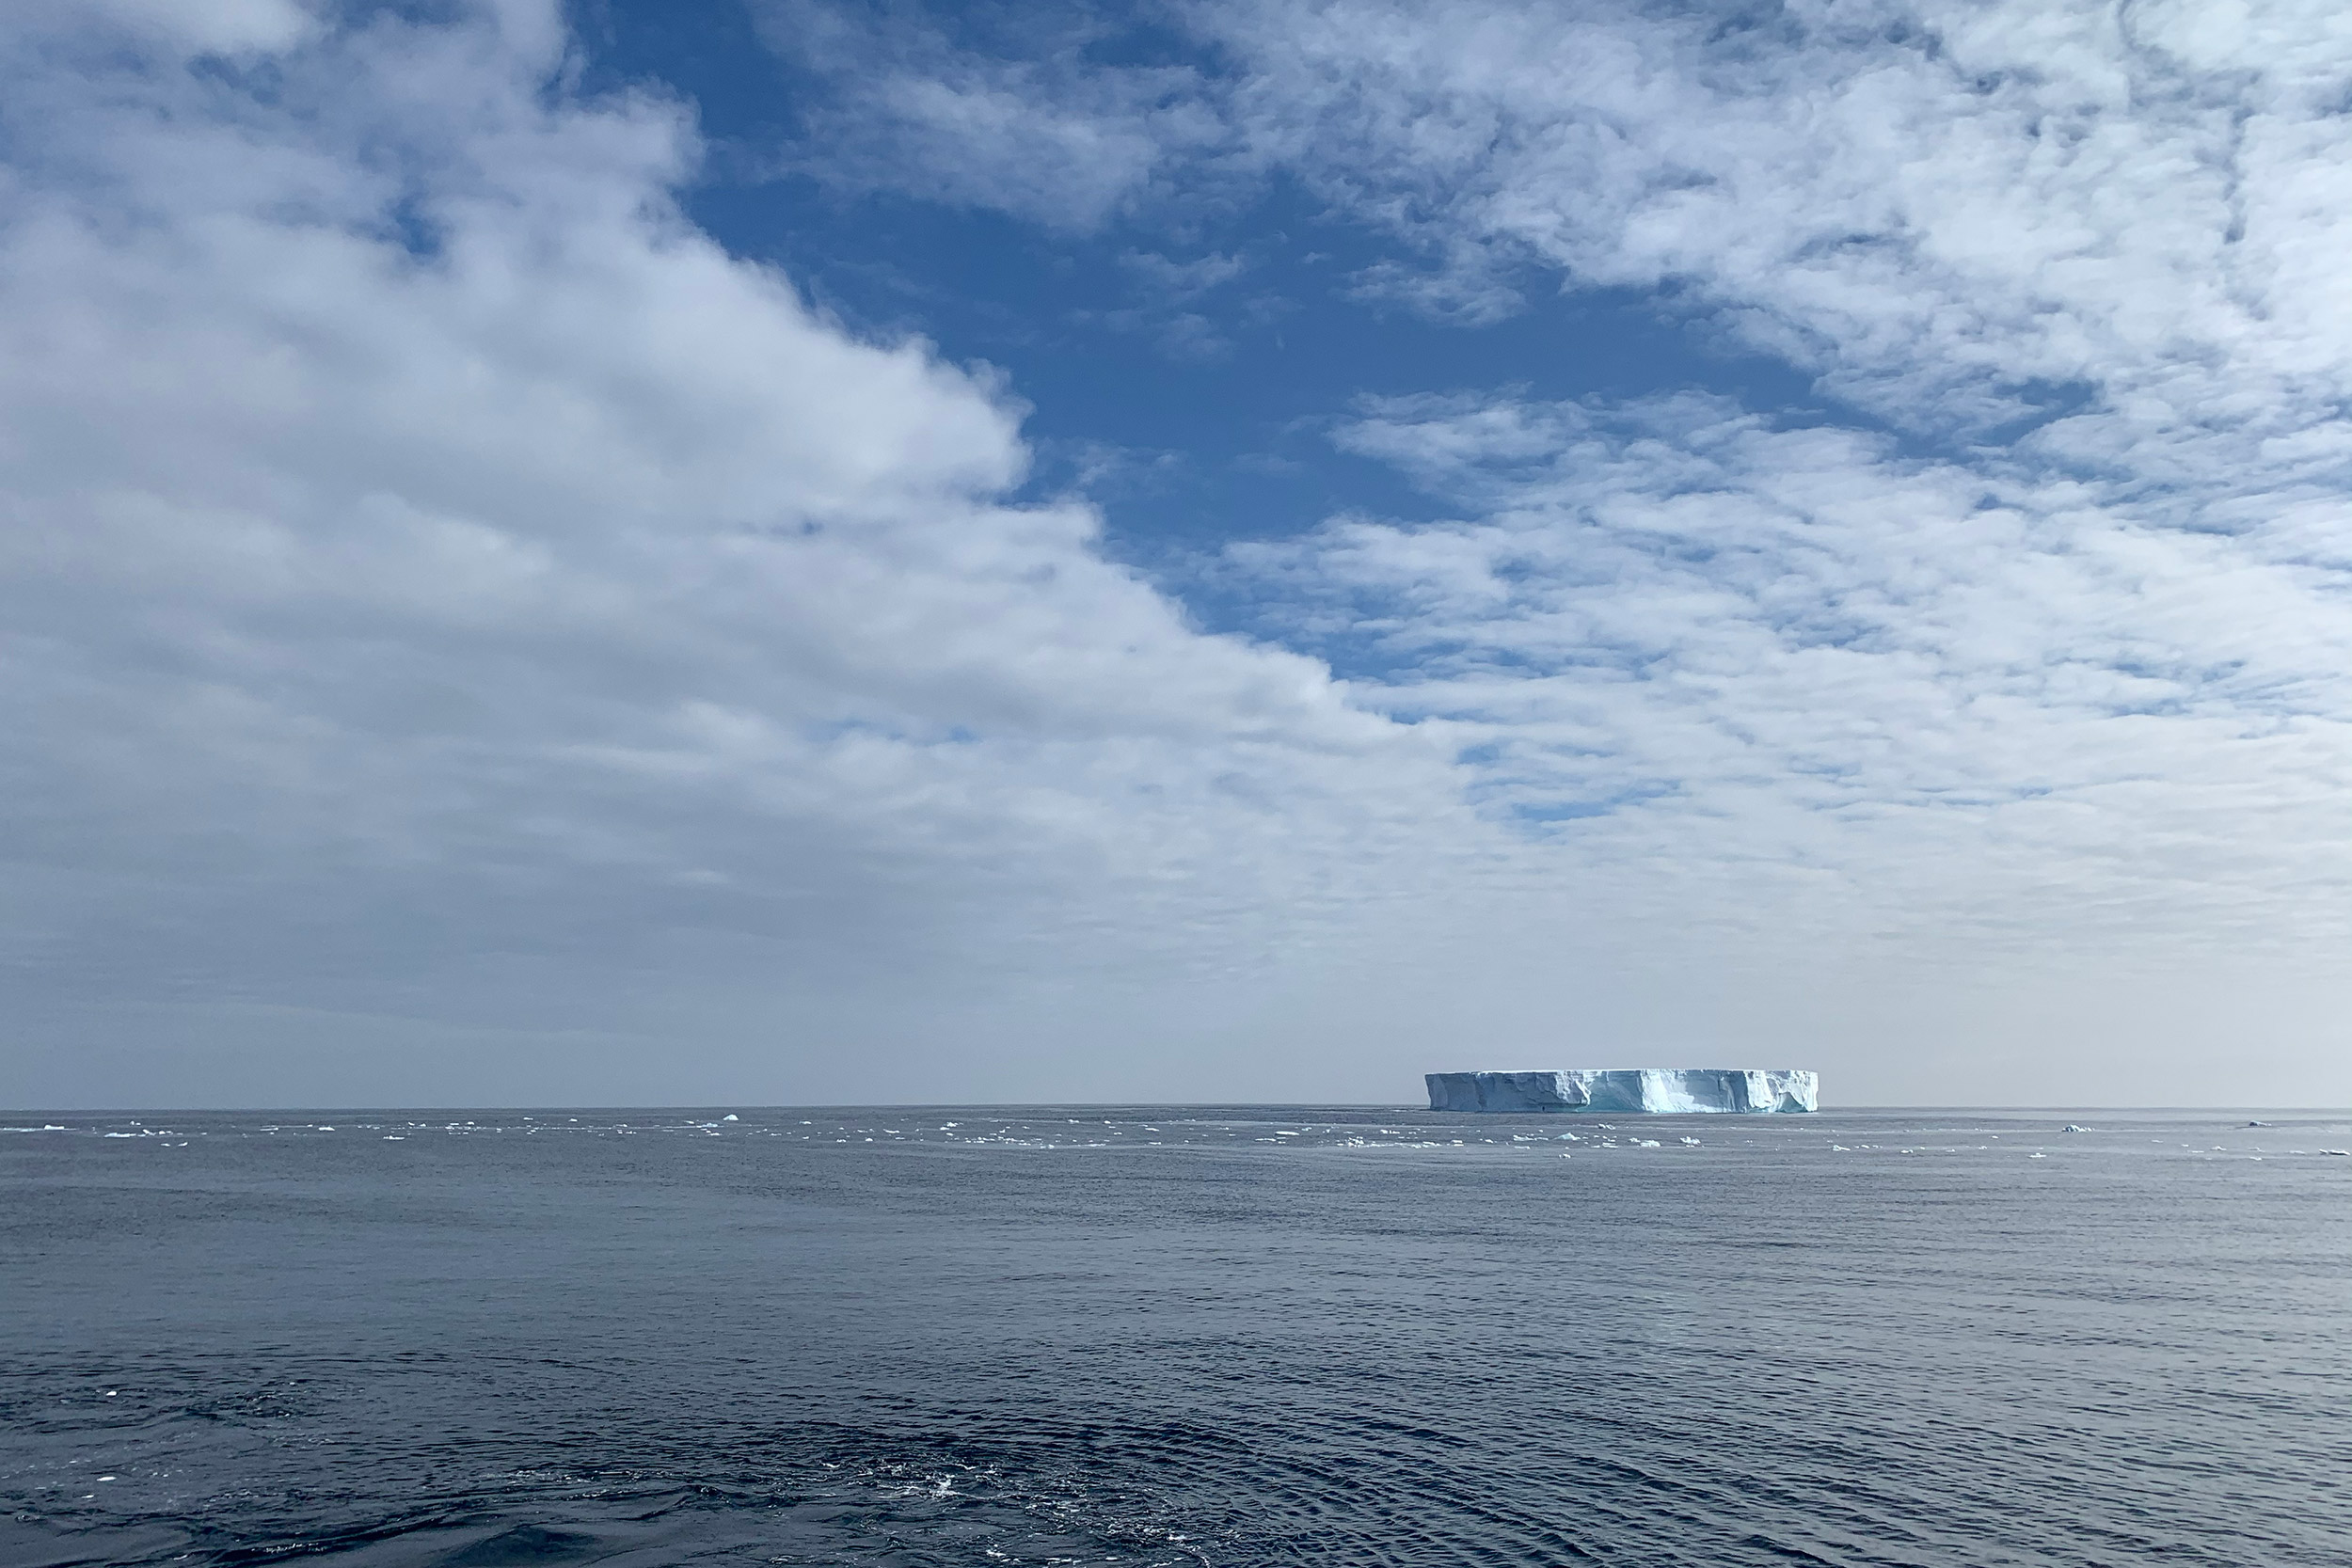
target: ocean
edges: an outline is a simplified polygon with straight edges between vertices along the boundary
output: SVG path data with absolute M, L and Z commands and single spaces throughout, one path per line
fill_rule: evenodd
M 2352 1156 L 2340 1114 L 1916 1111 L 1746 1117 L 1476 1117 L 1364 1108 L 1157 1106 L 839 1110 L 377 1112 L 16 1116 L 0 1143 L 0 1568 L 80 1564 L 776 1564 L 1859 1565 L 2328 1565 L 2352 1563 Z

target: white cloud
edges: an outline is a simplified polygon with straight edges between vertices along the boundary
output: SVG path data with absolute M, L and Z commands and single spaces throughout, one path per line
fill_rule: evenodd
M 313 34 L 318 24 L 312 8 L 296 0 L 19 0 L 10 21 L 24 38 L 116 41 L 124 36 L 185 55 L 267 55 L 287 49 Z
M 1235 546 L 1238 563 L 1280 584 L 1299 638 L 1343 647 L 1352 662 L 1386 667 L 1389 707 L 1445 718 L 1479 748 L 1485 799 L 1591 856 L 1753 898 L 1787 867 L 1818 874 L 1835 907 L 1777 909 L 1782 923 L 1819 920 L 1825 942 L 1862 927 L 2015 963 L 2059 941 L 2074 960 L 2243 941 L 2328 970 L 2352 938 L 2352 843 L 2337 831 L 2352 763 L 2352 582 L 2260 532 L 2226 535 L 2149 524 L 2099 488 L 2070 481 L 1994 479 L 1953 463 L 1899 459 L 1883 440 L 1833 430 L 1777 431 L 1714 400 L 1686 399 L 1605 415 L 1581 406 L 1430 398 L 1376 405 L 1341 436 L 1350 449 L 1395 463 L 1459 508 L 1463 521 L 1415 527 L 1350 518 L 1294 543 Z
M 2327 0 L 2279 0 L 2221 10 L 2197 0 L 2140 5 L 1814 0 L 1758 13 L 1728 5 L 1537 7 L 1493 0 L 1228 5 L 1210 0 L 1176 11 L 1230 71 L 1087 66 L 1080 34 L 1047 36 L 1025 58 L 960 54 L 919 31 L 865 29 L 821 8 L 790 8 L 800 35 L 822 35 L 869 87 L 827 127 L 850 177 L 1083 228 L 1119 212 L 1287 171 L 1347 215 L 1386 227 L 1417 248 L 1363 273 L 1361 292 L 1480 325 L 1518 308 L 1513 269 L 1534 261 L 1573 286 L 1677 287 L 1681 307 L 1823 373 L 1832 387 L 1911 426 L 1941 432 L 1988 432 L 2048 404 L 2048 388 L 2088 388 L 2111 419 L 2045 443 L 2082 462 L 2164 462 L 2167 445 L 2217 433 L 2274 442 L 2352 392 L 2352 281 L 2333 259 L 2352 249 L 2352 165 L 2342 104 L 2352 88 L 2352 19 Z
M 1751 857 L 1869 879 L 1882 920 L 1924 929 L 2004 928 L 2019 948 L 2241 944 L 2325 958 L 2341 947 L 2352 872 L 2330 815 L 2352 777 L 2352 487 L 2344 409 L 2352 390 L 2352 309 L 2345 309 L 2352 30 L 2338 7 L 2254 6 L 2224 26 L 2201 6 L 1815 4 L 1784 8 L 1743 35 L 1726 11 L 1368 4 L 1204 11 L 1248 64 L 1233 98 L 1250 138 L 1477 281 L 1502 262 L 1546 262 L 1569 285 L 1679 286 L 1681 301 L 1907 427 L 1981 439 L 2040 386 L 2077 388 L 2078 408 L 2024 441 L 1905 463 L 1877 438 L 1833 431 L 1772 432 L 1717 404 L 1599 411 L 1485 400 L 1382 408 L 1346 430 L 1346 445 L 1397 462 L 1454 502 L 1465 521 L 1426 530 L 1340 523 L 1282 557 L 1283 580 L 1382 617 L 1398 705 L 1490 724 L 1502 800 L 1629 801 L 1660 863 Z
M 1185 184 L 1202 181 L 1202 160 L 1232 152 L 1232 131 L 1190 67 L 1137 67 L 1104 71 L 1084 63 L 1085 47 L 1107 29 L 1101 23 L 1039 10 L 1020 40 L 1025 53 L 1009 57 L 965 52 L 904 14 L 880 18 L 806 0 L 769 0 L 755 8 L 763 35 L 781 55 L 805 63 L 840 85 L 839 101 L 807 107 L 822 152 L 791 166 L 837 184 L 892 189 L 952 204 L 1001 209 L 1066 230 L 1094 230 L 1126 209 L 1180 161 Z
M 1383 260 L 1362 269 L 1352 277 L 1348 293 L 1357 300 L 1373 305 L 1395 303 L 1434 321 L 1463 326 L 1491 326 L 1521 313 L 1529 303 L 1521 290 L 1498 275 L 1495 258 L 1478 246 L 1459 247 L 1438 264 Z
M 831 126 L 846 174 L 1080 228 L 1279 165 L 1409 245 L 1361 284 L 1474 316 L 1508 308 L 1494 280 L 1533 260 L 1572 283 L 1678 284 L 1684 303 L 1946 444 L 1931 461 L 1853 430 L 1784 430 L 1704 396 L 1610 410 L 1491 393 L 1366 404 L 1339 436 L 1442 498 L 1449 522 L 1347 518 L 1219 565 L 1299 652 L 1200 634 L 1178 605 L 1102 557 L 1083 504 L 1020 506 L 1016 393 L 915 343 L 861 342 L 683 221 L 670 197 L 696 153 L 679 105 L 570 95 L 554 10 L 526 4 L 326 33 L 289 10 L 216 8 L 124 53 L 123 8 L 21 29 L 5 62 L 9 196 L 0 221 L 0 761 L 15 824 L 0 916 L 17 996 L 17 1082 L 117 1100 L 303 1094 L 302 1083 L 405 1097 L 631 1098 L 1073 1092 L 1400 1095 L 1433 1059 L 1757 1050 L 1846 1072 L 1851 1094 L 1960 1096 L 1986 1066 L 2042 1069 L 2045 1099 L 2096 1092 L 2121 1066 L 2239 1076 L 2124 1099 L 2338 1098 L 2347 888 L 2346 451 L 2339 23 L 2281 8 L 2217 31 L 2185 9 L 1961 8 L 1806 8 L 1747 45 L 1705 16 L 1355 5 L 1200 10 L 1239 72 L 1095 71 L 1060 42 L 1034 61 L 805 39 L 867 73 L 869 116 Z M 1963 446 L 2037 382 L 2087 388 L 2081 409 L 2020 444 Z
M 1238 278 L 1249 269 L 1248 258 L 1214 252 L 1184 262 L 1159 253 L 1130 250 L 1122 254 L 1120 261 L 1143 288 L 1161 300 L 1178 302 L 1195 299 Z
M 1332 845 L 1384 842 L 1447 803 L 1445 761 L 1406 731 L 1348 708 L 1316 661 L 1190 630 L 1179 608 L 1096 552 L 1090 511 L 1002 502 L 1026 460 L 1004 394 L 915 344 L 865 344 L 811 313 L 783 277 L 729 257 L 678 218 L 666 194 L 695 150 L 675 105 L 550 96 L 563 41 L 529 12 L 430 27 L 383 21 L 295 48 L 250 92 L 235 74 L 135 57 L 68 77 L 20 53 L 6 103 L 23 159 L 0 243 L 0 412 L 8 502 L 0 581 L 20 1026 L 93 1007 L 241 1002 L 548 1030 L 644 1030 L 703 990 L 737 1033 L 767 1034 L 834 1007 L 833 1052 L 912 1029 L 914 1056 L 970 1027 L 941 1022 L 995 975 L 1052 975 L 1061 958 L 1181 977 L 1229 963 L 1313 912 Z M 769 1093 L 801 1083 L 911 1084 L 816 1050 L 783 1053 Z
M 1206 178 L 1279 170 L 1402 248 L 1358 277 L 1362 293 L 1482 324 L 1517 310 L 1531 272 L 1577 288 L 1655 290 L 1661 308 L 1820 374 L 1825 388 L 1944 455 L 1911 459 L 1877 433 L 1776 429 L 1708 398 L 1615 409 L 1529 404 L 1506 391 L 1376 404 L 1341 429 L 1343 447 L 1396 464 L 1445 501 L 1454 520 L 1426 526 L 1340 517 L 1304 539 L 1230 550 L 1220 591 L 1262 594 L 1266 626 L 1363 673 L 1358 695 L 1458 736 L 1481 802 L 1549 842 L 1513 863 L 1563 900 L 1655 925 L 1697 968 L 1785 965 L 1817 1014 L 1838 953 L 1856 995 L 1924 986 L 1953 1017 L 1945 983 L 1888 978 L 1908 964 L 1942 965 L 2082 1028 L 2065 996 L 2169 995 L 2220 1060 L 2242 1049 L 2219 1017 L 2293 993 L 2261 1049 L 2336 1052 L 2351 879 L 2339 806 L 2352 779 L 2352 422 L 2351 19 L 2322 0 L 2239 7 L 1818 0 L 1777 8 L 1209 2 L 1182 12 L 1231 68 L 1197 89 L 1231 143 L 1198 135 L 1120 187 L 1134 212 L 1183 186 L 1189 146 L 1221 146 Z
M 2087 437 L 2088 454 L 2210 428 L 2273 435 L 2352 392 L 2352 281 L 2330 259 L 2352 249 L 2352 165 L 2342 104 L 2352 85 L 2352 21 L 2318 0 L 2249 7 L 2226 25 L 2204 5 L 1819 3 L 1788 6 L 1742 31 L 1730 10 L 1452 5 L 1436 8 L 1370 1 L 1314 7 L 1211 7 L 1196 14 L 1247 61 L 1231 110 L 1263 157 L 1286 160 L 1354 211 L 1392 224 L 1482 290 L 1494 254 L 1548 262 L 1575 285 L 1680 285 L 1756 344 L 1820 369 L 1836 388 L 1925 429 L 1997 425 L 2027 383 L 2085 383 L 2110 400 L 2122 425 Z

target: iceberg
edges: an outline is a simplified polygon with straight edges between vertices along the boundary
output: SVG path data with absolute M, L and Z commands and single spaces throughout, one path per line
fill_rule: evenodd
M 1431 1110 L 1490 1113 L 1607 1112 L 1623 1114 L 1808 1113 L 1818 1109 L 1818 1074 L 1811 1069 L 1625 1069 L 1541 1071 L 1484 1071 L 1426 1073 Z

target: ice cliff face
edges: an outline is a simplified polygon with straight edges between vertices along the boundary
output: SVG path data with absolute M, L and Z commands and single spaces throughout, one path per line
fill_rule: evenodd
M 1818 1108 L 1818 1075 L 1810 1069 L 1642 1069 L 1431 1073 L 1426 1075 L 1431 1109 L 1476 1112 L 1740 1113 L 1746 1112 L 1811 1112 Z

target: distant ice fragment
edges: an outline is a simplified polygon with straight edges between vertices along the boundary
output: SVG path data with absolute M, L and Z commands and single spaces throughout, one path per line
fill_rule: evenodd
M 1432 1110 L 1494 1113 L 1576 1112 L 1677 1114 L 1765 1112 L 1812 1112 L 1818 1107 L 1818 1074 L 1807 1069 L 1630 1069 L 1429 1073 L 1425 1075 Z
M 731 1122 L 737 1121 L 740 1118 L 735 1114 L 728 1114 L 722 1118 L 723 1121 Z
M 2087 1132 L 2091 1130 L 2079 1124 L 2069 1123 L 2062 1126 L 2061 1132 L 2067 1133 L 2076 1133 Z

